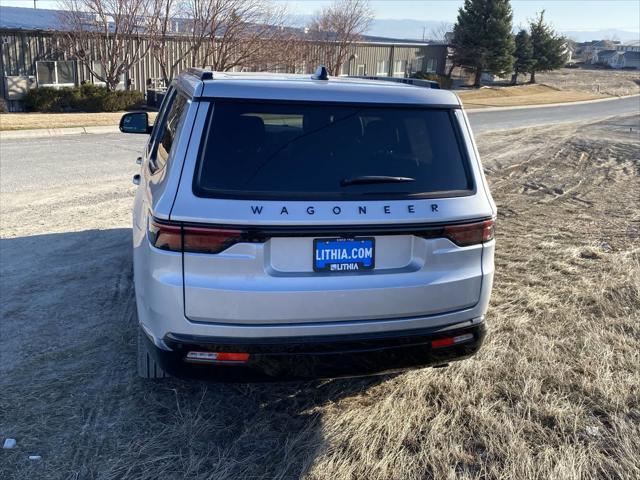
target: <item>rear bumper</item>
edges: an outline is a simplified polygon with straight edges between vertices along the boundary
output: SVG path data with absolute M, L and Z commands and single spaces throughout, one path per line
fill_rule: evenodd
M 147 338 L 149 349 L 162 367 L 172 376 L 220 381 L 255 381 L 288 380 L 370 375 L 421 367 L 442 365 L 469 357 L 477 352 L 483 341 L 485 334 L 484 323 L 472 325 L 465 322 L 454 326 L 407 331 L 334 336 L 285 338 L 242 339 L 195 336 L 168 333 L 164 338 L 164 344 L 172 350 L 160 350 Z M 249 361 L 241 364 L 200 364 L 187 361 L 186 356 L 189 351 L 226 352 L 241 352 L 250 354 Z M 460 336 L 471 333 L 471 338 L 463 343 L 445 347 L 433 348 L 432 341 L 440 339 Z

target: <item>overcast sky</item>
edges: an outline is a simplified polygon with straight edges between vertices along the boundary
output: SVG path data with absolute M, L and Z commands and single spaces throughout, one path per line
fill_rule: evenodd
M 640 0 L 511 0 L 514 16 L 514 28 L 523 25 L 539 11 L 545 9 L 547 19 L 559 30 L 587 30 L 614 29 L 640 31 Z M 453 23 L 456 18 L 458 8 L 463 4 L 463 0 L 372 0 L 372 5 L 378 19 L 406 19 L 430 21 L 445 21 Z M 291 13 L 303 15 L 312 14 L 322 6 L 332 2 L 329 0 L 278 0 L 282 3 L 286 3 Z M 33 0 L 0 0 L 0 5 L 29 7 L 33 7 Z M 36 4 L 43 8 L 56 8 L 57 2 L 48 0 L 38 0 Z

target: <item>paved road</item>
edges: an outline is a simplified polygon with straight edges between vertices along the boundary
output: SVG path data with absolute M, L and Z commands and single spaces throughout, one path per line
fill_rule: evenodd
M 39 138 L 3 140 L 0 143 L 0 190 L 3 196 L 28 191 L 40 192 L 45 190 L 64 187 L 69 189 L 85 185 L 91 185 L 98 188 L 106 182 L 128 179 L 141 168 L 135 164 L 135 160 L 142 150 L 145 142 L 145 136 L 139 135 L 115 134 L 89 134 Z
M 517 109 L 510 109 L 499 111 L 494 110 L 485 112 L 480 110 L 468 112 L 472 128 L 475 133 L 514 128 L 519 128 L 537 125 L 599 119 L 611 116 L 633 113 L 640 113 L 640 96 L 626 98 L 607 101 L 546 107 Z

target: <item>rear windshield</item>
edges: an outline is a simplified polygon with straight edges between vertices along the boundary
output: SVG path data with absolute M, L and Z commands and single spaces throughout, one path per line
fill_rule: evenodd
M 465 155 L 461 151 L 452 110 L 444 109 L 341 105 L 314 103 L 282 103 L 231 101 L 224 100 L 213 103 L 194 181 L 195 195 L 212 197 L 318 199 L 344 198 L 390 198 L 410 196 L 457 196 L 469 194 L 473 187 Z

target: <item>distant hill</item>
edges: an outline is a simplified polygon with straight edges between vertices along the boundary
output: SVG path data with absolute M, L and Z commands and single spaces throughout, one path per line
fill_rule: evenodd
M 441 24 L 448 22 L 439 21 L 422 21 L 407 19 L 396 20 L 394 19 L 375 19 L 367 33 L 369 36 L 413 40 L 422 40 L 423 36 L 423 27 L 424 31 L 425 39 L 429 39 L 432 30 L 439 28 Z M 291 15 L 290 18 L 291 25 L 302 27 L 308 25 L 311 19 L 311 15 Z
M 400 38 L 418 40 L 422 40 L 424 32 L 424 38 L 428 40 L 433 37 L 434 30 L 437 30 L 444 24 L 448 25 L 450 31 L 453 27 L 453 23 L 441 21 L 422 21 L 407 19 L 395 20 L 397 19 L 375 19 L 372 23 L 371 27 L 367 33 L 370 35 L 395 38 Z
M 611 40 L 618 40 L 622 42 L 639 41 L 640 39 L 640 33 L 631 31 L 612 29 L 601 29 L 603 30 L 587 31 L 562 31 L 561 33 L 567 37 L 580 42 L 584 42 L 594 40 L 610 39 Z
M 434 31 L 440 28 L 442 24 L 448 24 L 452 30 L 452 22 L 434 20 L 426 21 L 407 19 L 375 19 L 372 23 L 371 27 L 367 33 L 368 35 L 401 39 L 422 40 L 424 30 L 424 38 L 428 40 L 433 36 Z M 607 39 L 619 40 L 625 42 L 640 40 L 640 33 L 638 32 L 614 29 L 600 29 L 602 30 L 562 31 L 559 33 L 579 42 Z M 311 16 L 305 15 L 295 15 L 291 17 L 292 21 L 295 25 L 304 26 L 310 21 Z

